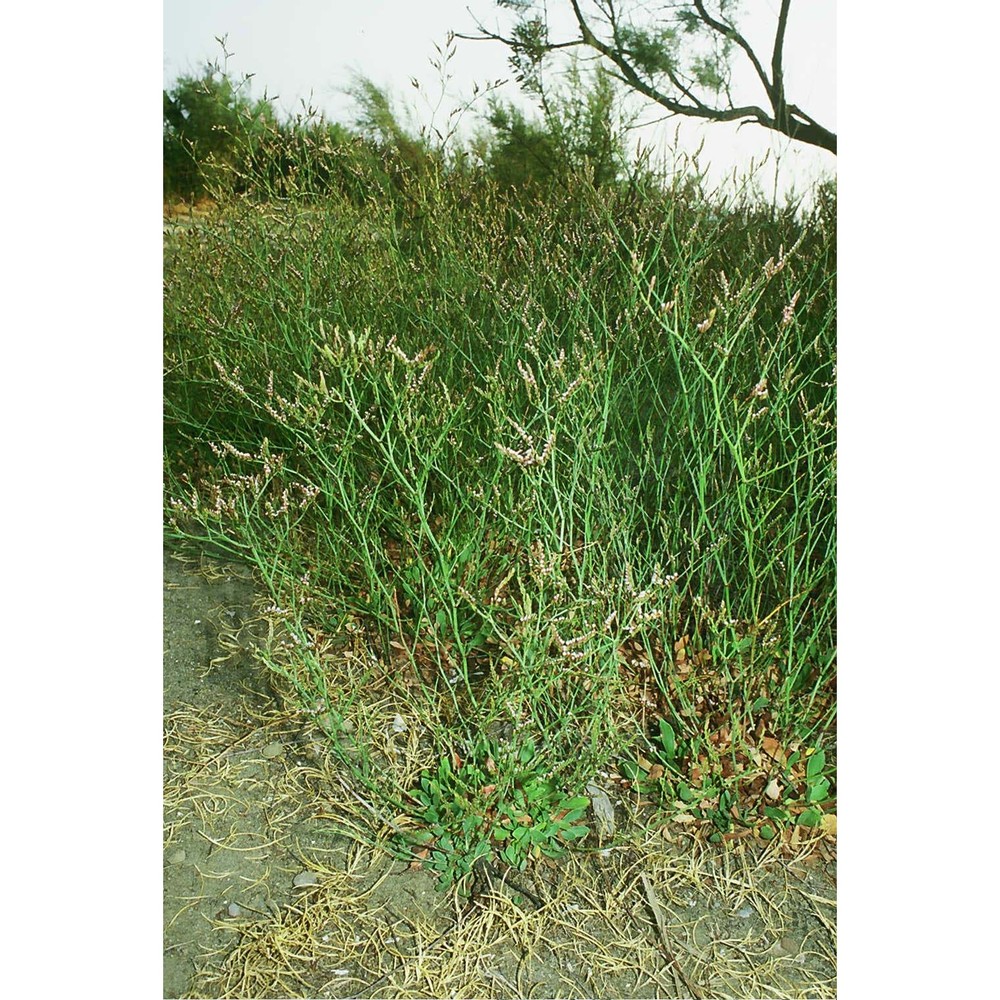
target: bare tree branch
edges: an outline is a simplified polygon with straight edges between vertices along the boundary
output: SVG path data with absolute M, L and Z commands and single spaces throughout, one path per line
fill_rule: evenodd
M 726 79 L 715 85 L 716 102 L 709 104 L 695 89 L 710 78 L 696 70 L 695 79 L 686 80 L 668 57 L 652 64 L 628 44 L 634 33 L 621 27 L 615 0 L 594 0 L 604 19 L 603 26 L 611 29 L 610 39 L 601 37 L 584 14 L 579 0 L 569 0 L 580 34 L 580 38 L 556 42 L 546 39 L 541 48 L 546 52 L 582 46 L 592 49 L 614 66 L 611 76 L 673 114 L 719 122 L 740 120 L 744 123 L 755 123 L 799 141 L 837 153 L 837 136 L 786 99 L 783 66 L 783 52 L 791 0 L 781 0 L 770 60 L 771 77 L 744 35 L 731 23 L 712 14 L 703 0 L 693 0 L 684 23 L 690 23 L 695 11 L 701 24 L 739 49 L 751 64 L 767 95 L 770 112 L 757 105 L 734 106 Z M 515 53 L 525 53 L 524 41 L 488 31 L 477 21 L 481 34 L 477 36 L 458 35 L 462 38 L 491 39 L 503 42 Z M 654 77 L 660 73 L 673 89 L 673 94 L 656 85 Z M 725 91 L 726 107 L 716 107 L 720 91 Z
M 705 8 L 702 0 L 693 0 L 703 22 L 717 32 L 729 38 L 742 49 L 750 61 L 770 98 L 771 94 L 771 84 L 758 58 L 752 48 L 743 36 L 732 25 L 720 21 L 711 16 Z
M 782 0 L 772 54 L 772 80 L 773 88 L 771 99 L 776 120 L 787 127 L 787 114 L 782 63 L 785 32 L 791 0 Z

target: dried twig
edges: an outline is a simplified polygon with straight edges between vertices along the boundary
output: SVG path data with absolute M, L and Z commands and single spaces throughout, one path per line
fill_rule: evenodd
M 650 880 L 645 873 L 640 873 L 640 878 L 645 892 L 646 898 L 653 913 L 664 954 L 671 966 L 675 969 L 684 985 L 695 1000 L 701 1000 L 701 994 L 688 980 L 670 945 L 667 929 L 666 919 Z

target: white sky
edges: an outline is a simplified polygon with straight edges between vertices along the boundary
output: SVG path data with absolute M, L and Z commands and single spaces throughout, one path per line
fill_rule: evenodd
M 302 99 L 326 113 L 328 118 L 350 124 L 353 116 L 351 102 L 344 92 L 354 71 L 365 75 L 397 97 L 397 107 L 412 111 L 418 124 L 447 128 L 449 112 L 471 98 L 475 81 L 482 85 L 497 79 L 511 80 L 500 93 L 506 100 L 519 100 L 519 88 L 511 78 L 506 49 L 501 43 L 457 40 L 445 97 L 434 112 L 441 93 L 441 76 L 430 64 L 436 44 L 443 49 L 448 31 L 475 34 L 475 17 L 490 28 L 509 15 L 490 0 L 371 0 L 365 3 L 348 0 L 164 0 L 163 87 L 168 87 L 182 74 L 199 72 L 206 61 L 222 57 L 214 37 L 228 35 L 229 71 L 237 77 L 253 72 L 252 94 L 277 96 L 277 107 L 286 113 L 301 110 Z M 760 160 L 769 149 L 779 164 L 780 186 L 808 187 L 816 177 L 834 172 L 837 158 L 828 152 L 789 141 L 761 127 L 707 123 L 675 118 L 641 134 L 659 150 L 671 146 L 676 129 L 681 148 L 693 150 L 704 140 L 703 166 L 709 164 L 716 179 L 734 171 L 743 174 L 751 160 Z M 790 99 L 831 130 L 836 132 L 836 0 L 800 0 L 792 5 L 785 46 L 786 90 Z M 742 27 L 749 41 L 766 54 L 775 24 L 776 0 L 747 0 Z M 752 71 L 734 76 L 736 100 L 767 105 Z M 556 37 L 576 37 L 566 0 L 549 0 L 551 23 L 564 32 Z M 645 104 L 643 122 L 659 118 L 662 109 Z M 760 177 L 770 190 L 773 175 L 764 171 Z M 419 92 L 409 83 L 413 76 L 421 83 Z

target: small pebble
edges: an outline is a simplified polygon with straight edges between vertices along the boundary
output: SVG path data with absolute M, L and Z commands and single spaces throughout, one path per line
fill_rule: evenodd
M 236 918 L 242 916 L 242 909 L 238 904 L 234 902 L 229 904 L 228 909 L 228 913 L 230 917 Z
M 182 847 L 170 853 L 167 859 L 171 865 L 178 865 L 183 863 L 186 859 L 186 852 Z
M 282 743 L 278 741 L 270 743 L 262 749 L 262 755 L 266 758 L 274 758 L 280 756 L 283 752 L 284 748 Z
M 753 907 L 749 905 L 745 905 L 735 912 L 737 916 L 743 919 L 749 918 L 753 913 Z
M 786 935 L 775 941 L 770 950 L 771 954 L 780 957 L 788 957 L 795 956 L 799 950 L 799 945 L 793 937 Z
M 314 886 L 319 884 L 319 877 L 315 872 L 307 871 L 303 871 L 296 875 L 293 880 L 293 886 L 298 887 Z

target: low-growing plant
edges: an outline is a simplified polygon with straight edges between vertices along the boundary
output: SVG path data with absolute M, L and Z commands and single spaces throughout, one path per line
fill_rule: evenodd
M 735 829 L 753 830 L 764 840 L 772 839 L 781 828 L 796 825 L 815 828 L 823 822 L 824 806 L 831 804 L 833 785 L 824 750 L 817 748 L 796 749 L 787 755 L 768 737 L 770 755 L 761 755 L 750 743 L 737 741 L 740 750 L 730 745 L 723 755 L 704 734 L 680 739 L 671 724 L 660 718 L 655 734 L 647 741 L 646 754 L 635 753 L 619 761 L 618 769 L 630 788 L 657 807 L 661 816 L 683 822 L 694 820 L 711 823 L 710 840 L 717 841 Z M 775 774 L 775 758 L 782 763 Z
M 453 753 L 442 757 L 435 774 L 421 776 L 418 786 L 407 793 L 414 807 L 410 817 L 412 826 L 401 838 L 401 846 L 438 874 L 439 886 L 446 887 L 453 884 L 465 886 L 478 860 L 500 861 L 513 869 L 523 870 L 531 859 L 543 856 L 556 857 L 569 846 L 586 838 L 590 828 L 581 821 L 589 804 L 588 796 L 572 795 L 560 789 L 558 781 L 542 770 L 533 740 L 512 751 L 487 741 L 480 744 L 466 760 Z
M 828 769 L 825 752 L 818 748 L 809 748 L 803 751 L 795 751 L 790 754 L 783 774 L 786 785 L 782 803 L 786 805 L 786 819 L 803 826 L 815 827 L 821 823 L 824 812 L 823 806 L 832 800 L 833 782 L 832 775 Z M 787 816 L 788 811 L 792 811 L 792 817 Z

